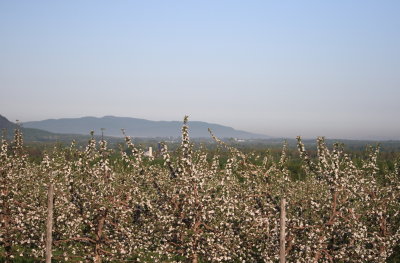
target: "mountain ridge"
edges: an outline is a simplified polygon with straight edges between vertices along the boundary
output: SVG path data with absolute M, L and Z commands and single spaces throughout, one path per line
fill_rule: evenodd
M 12 122 L 2 115 L 0 115 L 0 129 L 3 130 L 3 136 L 5 136 L 5 138 L 10 138 L 11 140 L 14 136 L 14 133 L 15 129 L 20 128 L 24 136 L 24 140 L 29 141 L 51 141 L 58 140 L 60 136 L 56 134 L 51 132 L 39 129 L 33 128 L 26 128 L 22 126 Z
M 86 116 L 78 118 L 70 118 L 48 119 L 40 121 L 23 122 L 24 127 L 44 130 L 55 133 L 82 134 L 88 134 L 92 129 L 97 134 L 101 134 L 101 129 L 104 128 L 104 134 L 108 136 L 121 137 L 123 136 L 121 129 L 124 129 L 127 135 L 137 137 L 149 138 L 162 137 L 180 137 L 182 121 L 154 121 L 145 119 L 130 117 L 120 117 L 108 115 L 101 117 Z M 231 127 L 213 123 L 209 123 L 201 121 L 189 121 L 189 128 L 190 136 L 194 138 L 199 138 L 210 137 L 208 127 L 215 133 L 217 137 L 224 138 L 255 139 L 261 139 L 272 138 L 271 136 L 244 131 L 235 129 Z

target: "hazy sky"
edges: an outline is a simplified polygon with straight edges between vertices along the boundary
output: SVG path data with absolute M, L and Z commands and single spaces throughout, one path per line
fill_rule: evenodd
M 186 113 L 192 119 L 228 125 L 240 129 L 276 136 L 292 137 L 299 135 L 306 137 L 324 135 L 331 138 L 383 138 L 400 139 L 400 1 L 337 0 L 333 1 L 203 1 L 38 1 L 0 0 L 0 113 L 13 121 L 17 119 L 27 121 L 51 118 L 111 115 L 144 118 L 154 120 L 181 120 Z

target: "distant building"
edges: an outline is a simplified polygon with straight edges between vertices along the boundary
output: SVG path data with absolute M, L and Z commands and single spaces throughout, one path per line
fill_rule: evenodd
M 147 150 L 144 154 L 144 156 L 153 157 L 152 147 L 149 147 L 148 152 Z

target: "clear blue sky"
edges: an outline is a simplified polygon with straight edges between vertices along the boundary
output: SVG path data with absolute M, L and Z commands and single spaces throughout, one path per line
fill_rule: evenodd
M 324 135 L 331 138 L 351 138 L 400 139 L 400 1 L 337 0 L 333 1 L 144 1 L 38 1 L 0 0 L 0 113 L 12 120 L 30 121 L 51 118 L 112 115 L 145 118 L 153 120 L 181 120 L 186 113 L 192 119 L 228 125 L 234 128 L 276 136 L 293 137 L 297 135 L 312 137 Z

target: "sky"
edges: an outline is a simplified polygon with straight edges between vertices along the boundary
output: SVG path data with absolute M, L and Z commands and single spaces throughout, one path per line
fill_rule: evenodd
M 347 139 L 400 139 L 400 1 L 339 0 L 333 1 L 238 1 L 232 0 L 172 1 L 44 1 L 0 0 L 0 114 L 11 120 L 30 121 L 55 118 L 110 115 L 158 120 L 182 120 L 184 115 L 189 115 L 189 119 L 221 124 L 248 131 L 279 137 L 294 137 L 298 135 L 308 138 L 319 136 Z

